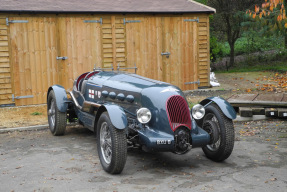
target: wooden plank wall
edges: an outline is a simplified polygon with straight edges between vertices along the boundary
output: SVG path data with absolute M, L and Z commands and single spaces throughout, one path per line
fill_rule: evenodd
M 112 66 L 116 70 L 117 66 L 126 67 L 132 67 L 136 64 L 138 68 L 138 74 L 151 78 L 169 82 L 178 86 L 185 90 L 190 89 L 196 89 L 197 85 L 182 86 L 185 82 L 201 80 L 200 86 L 209 86 L 209 15 L 205 14 L 164 15 L 122 15 L 115 15 L 22 15 L 7 15 L 14 20 L 29 20 L 29 23 L 18 23 L 12 24 L 7 28 L 4 15 L 0 19 L 0 104 L 7 104 L 12 102 L 11 97 L 13 93 L 17 96 L 34 95 L 34 99 L 25 99 L 17 101 L 16 105 L 40 104 L 46 102 L 47 87 L 53 84 L 60 84 L 70 89 L 75 78 L 83 72 L 91 71 L 94 66 L 108 68 Z M 199 17 L 199 23 L 193 22 L 184 22 L 182 20 Z M 83 20 L 99 20 L 102 18 L 103 23 L 88 23 Z M 124 23 L 124 19 L 129 20 L 140 20 L 140 23 Z M 169 59 L 160 54 L 168 51 L 172 53 Z M 56 56 L 67 56 L 68 60 L 56 60 Z
M 197 42 L 198 34 L 198 27 L 196 22 L 192 21 L 183 21 L 186 19 L 195 19 L 194 16 L 189 16 L 185 17 L 179 16 L 181 17 L 163 17 L 163 36 L 164 40 L 163 49 L 166 52 L 170 52 L 171 54 L 169 58 L 163 57 L 165 71 L 163 72 L 164 80 L 178 86 L 183 90 L 197 89 L 197 84 L 184 85 L 188 82 L 193 82 L 198 80 L 198 70 L 197 66 L 198 60 L 198 40 Z
M 198 81 L 199 78 L 198 73 L 198 60 L 199 56 L 198 41 L 198 22 L 183 21 L 186 19 L 195 19 L 194 15 L 190 16 L 152 16 L 133 17 L 127 17 L 126 20 L 141 21 L 139 22 L 126 24 L 126 39 L 127 43 L 126 47 L 127 63 L 130 68 L 136 63 L 138 68 L 138 74 L 150 78 L 168 82 L 178 86 L 183 90 L 196 89 L 198 84 L 185 85 L 186 82 L 191 82 Z M 169 52 L 170 56 L 168 57 L 160 55 L 163 52 Z
M 199 18 L 199 34 L 198 38 L 199 44 L 199 72 L 200 86 L 210 86 L 210 75 L 209 77 L 210 71 L 210 40 L 209 19 L 209 15 L 201 15 Z
M 113 60 L 114 54 L 114 49 L 113 43 L 116 43 L 112 41 L 115 40 L 112 38 L 115 32 L 115 28 L 112 27 L 111 21 L 111 17 L 103 17 L 102 31 L 103 35 L 103 56 L 102 54 L 103 59 L 103 63 L 101 64 L 102 63 L 97 64 L 97 67 L 111 68 L 112 67 L 111 64 L 114 65 L 115 65 L 114 58 Z
M 21 105 L 40 104 L 46 102 L 47 90 L 49 86 L 58 82 L 58 67 L 55 59 L 57 56 L 56 21 L 56 17 L 29 17 L 18 16 L 14 17 L 9 17 L 10 20 L 27 20 L 29 23 L 15 23 L 9 25 L 10 31 L 11 57 L 11 61 L 10 63 L 13 68 L 13 76 L 14 92 L 15 96 L 22 96 L 33 95 L 33 98 L 25 99 L 16 99 L 15 101 L 16 105 Z
M 99 21 L 101 18 L 97 16 L 75 16 L 67 15 L 65 16 L 59 16 L 57 19 L 58 26 L 57 27 L 58 35 L 57 33 L 58 43 L 58 56 L 65 57 L 69 58 L 66 60 L 57 60 L 59 71 L 60 78 L 57 83 L 63 86 L 67 89 L 72 88 L 74 80 L 82 73 L 92 71 L 96 64 L 97 67 L 101 66 L 102 60 L 102 28 L 101 24 L 93 21 Z
M 125 19 L 128 21 L 141 21 L 138 23 L 126 23 L 125 27 L 126 29 L 126 47 L 127 67 L 134 67 L 136 63 L 138 69 L 137 74 L 147 77 L 159 80 L 164 80 L 162 74 L 163 70 L 162 63 L 162 58 L 161 54 L 162 50 L 162 17 L 156 17 L 152 16 L 148 17 L 143 16 L 139 17 L 136 17 L 126 17 Z M 134 70 L 130 70 L 130 72 L 134 72 Z
M 126 39 L 125 32 L 125 27 L 123 24 L 123 16 L 104 16 L 103 19 L 102 31 L 103 35 L 103 62 L 102 67 L 106 68 L 110 68 L 113 67 L 116 71 L 117 67 L 117 66 L 124 67 L 126 66 L 126 57 L 125 53 L 126 51 L 125 46 L 126 48 L 125 37 Z
M 6 17 L 0 15 L 0 105 L 5 104 L 9 104 L 13 103 L 12 100 L 12 95 L 11 72 L 9 52 L 8 33 L 8 28 L 6 24 Z

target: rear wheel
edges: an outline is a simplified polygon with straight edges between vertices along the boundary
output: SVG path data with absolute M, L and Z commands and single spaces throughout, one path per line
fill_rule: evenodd
M 228 158 L 231 154 L 233 150 L 234 144 L 234 126 L 232 120 L 226 117 L 221 110 L 215 103 L 212 104 L 206 107 L 206 115 L 204 116 L 203 123 L 203 129 L 207 131 L 210 135 L 211 139 L 211 143 L 208 145 L 202 148 L 206 156 L 210 159 L 218 162 L 223 161 Z
M 48 121 L 50 130 L 54 136 L 59 136 L 64 135 L 66 128 L 67 119 L 67 115 L 65 111 L 64 113 L 58 110 L 56 103 L 56 99 L 55 94 L 53 90 L 51 90 L 48 96 L 47 107 Z
M 112 174 L 117 174 L 121 173 L 124 167 L 126 162 L 127 152 L 127 142 L 125 130 L 121 130 L 117 129 L 113 126 L 107 113 L 108 112 L 104 112 L 100 117 L 97 126 L 97 147 L 98 153 L 100 160 L 102 166 L 105 171 Z

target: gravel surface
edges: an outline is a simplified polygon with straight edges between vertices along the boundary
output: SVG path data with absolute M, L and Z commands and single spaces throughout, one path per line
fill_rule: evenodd
M 235 148 L 231 156 L 224 163 L 217 163 L 207 159 L 200 148 L 194 149 L 184 155 L 176 155 L 172 153 L 147 153 L 137 150 L 129 151 L 126 165 L 121 175 L 110 175 L 103 171 L 97 155 L 95 135 L 86 129 L 78 127 L 69 127 L 65 136 L 53 137 L 49 130 L 14 132 L 0 134 L 0 171 L 1 191 L 102 191 L 192 191 L 274 191 L 279 192 L 287 190 L 287 121 L 278 120 L 266 121 L 235 122 L 236 136 Z

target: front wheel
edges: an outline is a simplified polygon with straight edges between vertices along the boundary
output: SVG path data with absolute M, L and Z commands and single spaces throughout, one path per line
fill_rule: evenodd
M 107 113 L 108 112 L 104 112 L 100 117 L 97 126 L 97 147 L 98 153 L 100 160 L 102 166 L 105 171 L 112 174 L 117 174 L 121 173 L 124 167 L 126 162 L 127 152 L 127 142 L 125 130 L 121 130 L 117 129 L 113 126 Z
M 203 123 L 203 129 L 209 133 L 210 134 L 211 142 L 210 144 L 202 148 L 206 156 L 210 159 L 217 162 L 223 161 L 228 158 L 231 154 L 233 150 L 234 144 L 234 137 L 235 139 L 234 130 L 234 126 L 232 120 L 226 117 L 218 106 L 214 103 L 206 107 L 206 115 L 204 116 Z
M 49 93 L 47 103 L 47 110 L 49 127 L 51 132 L 54 136 L 57 136 L 64 135 L 66 129 L 67 117 L 66 112 L 63 112 L 59 111 L 56 105 L 56 99 L 55 94 L 53 90 L 52 89 Z

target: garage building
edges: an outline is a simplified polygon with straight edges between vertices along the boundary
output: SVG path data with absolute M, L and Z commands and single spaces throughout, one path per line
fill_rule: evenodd
M 54 84 L 63 85 L 66 89 L 71 87 L 75 78 L 83 72 L 92 71 L 94 67 L 112 68 L 116 71 L 118 67 L 125 68 L 137 67 L 137 74 L 147 77 L 171 83 L 185 90 L 189 90 L 204 86 L 209 86 L 209 70 L 210 66 L 209 55 L 209 15 L 215 13 L 214 9 L 190 0 L 84 0 L 80 1 L 72 0 L 28 0 L 22 1 L 0 0 L 0 106 L 7 105 L 25 105 L 46 103 L 46 97 L 48 87 Z M 128 69 L 131 73 L 135 70 Z

